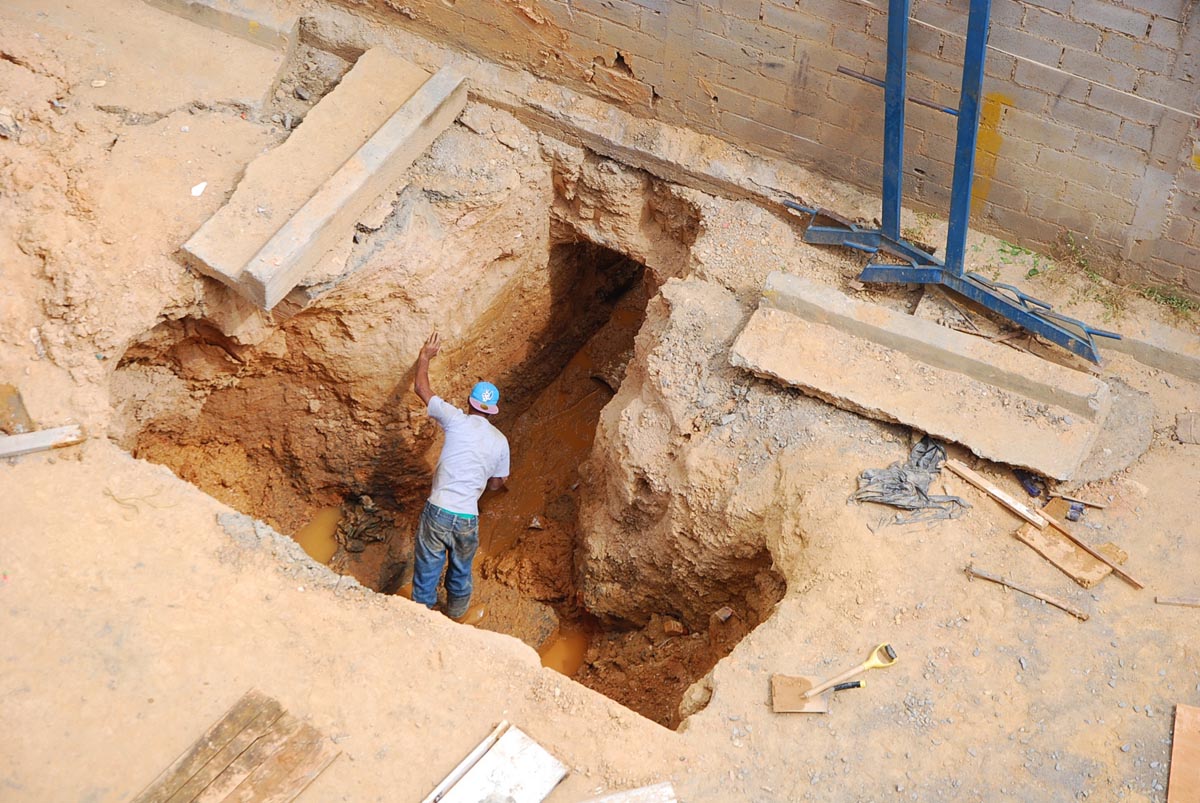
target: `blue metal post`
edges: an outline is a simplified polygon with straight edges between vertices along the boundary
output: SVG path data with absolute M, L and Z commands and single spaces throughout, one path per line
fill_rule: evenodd
M 884 135 L 882 230 L 884 236 L 899 240 L 903 171 L 903 149 L 905 126 L 907 59 L 910 0 L 889 0 L 885 97 L 885 128 Z
M 964 274 L 965 249 L 969 222 L 978 128 L 981 106 L 991 0 L 971 0 L 957 125 L 955 163 L 953 178 L 945 262 L 947 271 L 960 277 Z

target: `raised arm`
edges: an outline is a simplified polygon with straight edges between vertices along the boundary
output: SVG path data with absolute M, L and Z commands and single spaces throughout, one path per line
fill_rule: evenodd
M 429 364 L 432 358 L 437 355 L 440 349 L 440 336 L 435 330 L 429 337 L 421 349 L 415 367 L 414 390 L 427 406 L 434 394 L 431 387 L 428 372 Z

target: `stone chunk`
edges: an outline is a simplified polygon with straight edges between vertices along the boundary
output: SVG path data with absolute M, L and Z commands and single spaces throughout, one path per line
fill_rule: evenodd
M 1109 386 L 1094 377 L 873 304 L 857 302 L 831 288 L 799 277 L 775 272 L 768 277 L 762 302 L 732 347 L 731 364 L 791 386 L 843 408 L 881 420 L 904 424 L 943 439 L 961 443 L 980 457 L 1025 468 L 1065 481 L 1072 478 L 1093 444 L 1111 406 Z
M 1181 413 L 1176 415 L 1176 437 L 1181 443 L 1190 444 L 1200 444 L 1200 413 L 1194 412 Z

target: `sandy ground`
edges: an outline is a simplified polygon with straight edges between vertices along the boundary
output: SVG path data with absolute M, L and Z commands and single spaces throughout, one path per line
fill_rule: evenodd
M 1174 703 L 1200 704 L 1197 611 L 1154 605 L 1153 595 L 1195 595 L 1200 552 L 1193 503 L 1200 495 L 1200 448 L 1172 440 L 1175 413 L 1200 406 L 1198 385 L 1115 356 L 1107 368 L 1153 399 L 1155 436 L 1149 452 L 1110 481 L 1082 488 L 1079 495 L 1110 500 L 1108 510 L 1087 514 L 1097 542 L 1112 539 L 1130 553 L 1129 570 L 1149 586 L 1138 592 L 1113 577 L 1085 592 L 1010 537 L 1020 522 L 951 477 L 944 484 L 975 505 L 963 519 L 929 525 L 880 526 L 887 511 L 845 504 L 857 472 L 905 457 L 908 431 L 856 419 L 801 397 L 795 419 L 819 433 L 779 452 L 780 495 L 761 498 L 806 522 L 802 537 L 780 546 L 789 591 L 772 616 L 715 667 L 711 703 L 674 733 L 547 669 L 518 640 L 449 622 L 409 602 L 323 581 L 314 566 L 237 545 L 215 520 L 225 507 L 159 466 L 133 459 L 106 439 L 110 367 L 133 337 L 193 307 L 202 291 L 170 255 L 234 186 L 242 166 L 280 133 L 243 117 L 239 105 L 266 94 L 273 80 L 269 58 L 251 70 L 217 70 L 203 87 L 179 87 L 193 68 L 186 49 L 153 47 L 150 40 L 212 36 L 130 0 L 104 0 L 105 12 L 72 19 L 65 4 L 8 2 L 0 10 L 0 103 L 17 111 L 24 132 L 0 143 L 0 334 L 0 378 L 19 384 L 35 420 L 46 427 L 81 420 L 94 435 L 84 446 L 0 464 L 0 644 L 1 800 L 117 801 L 130 799 L 248 688 L 257 687 L 332 736 L 344 753 L 306 793 L 304 800 L 418 800 L 502 717 L 516 723 L 572 770 L 550 801 L 578 801 L 597 791 L 672 779 L 682 800 L 1164 800 Z M 698 273 L 751 303 L 757 275 L 792 257 L 810 274 L 838 283 L 854 259 L 799 245 L 791 225 L 747 204 L 710 203 Z M 766 689 L 771 672 L 828 674 L 854 664 L 883 640 L 894 644 L 901 661 L 867 677 L 868 688 L 837 696 L 826 716 L 772 715 Z M 968 561 L 1064 597 L 1092 614 L 1088 623 L 961 574 Z M 1045 289 L 1086 318 L 1112 307 L 1093 280 L 1073 277 Z M 1018 490 L 1003 468 L 982 466 L 996 481 Z M 92 96 L 107 89 L 122 93 L 111 105 Z M 1027 266 L 1004 263 L 996 270 L 1018 276 Z M 1127 315 L 1158 314 L 1134 300 Z M 201 179 L 210 185 L 198 199 L 188 192 Z M 211 41 L 233 55 L 241 43 Z

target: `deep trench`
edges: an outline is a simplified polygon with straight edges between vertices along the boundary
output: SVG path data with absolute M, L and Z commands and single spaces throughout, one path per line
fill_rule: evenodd
M 482 498 L 475 594 L 465 623 L 514 635 L 540 651 L 546 663 L 666 726 L 678 726 L 683 694 L 764 617 L 783 592 L 782 581 L 760 588 L 762 576 L 777 577 L 765 552 L 744 566 L 745 594 L 752 595 L 735 618 L 692 633 L 670 616 L 650 615 L 648 623 L 596 620 L 581 606 L 576 563 L 582 468 L 590 451 L 601 411 L 619 388 L 650 298 L 656 291 L 650 271 L 628 257 L 577 237 L 568 237 L 549 248 L 549 314 L 530 338 L 524 359 L 491 375 L 505 394 L 496 424 L 508 435 L 514 457 L 509 490 Z M 319 322 L 333 313 L 317 305 L 283 324 L 288 349 L 237 346 L 202 319 L 161 323 L 122 357 L 114 381 L 114 405 L 127 426 L 122 443 L 137 456 L 163 464 L 219 499 L 294 536 L 316 517 L 328 525 L 306 549 L 333 569 L 383 593 L 408 593 L 415 520 L 428 492 L 431 461 L 438 445 L 435 426 L 402 427 L 402 414 L 359 411 L 324 364 L 312 361 L 311 333 L 338 331 Z M 412 406 L 411 373 L 398 382 L 393 397 Z M 453 374 L 448 386 L 465 389 L 475 377 Z M 742 593 L 720 580 L 723 595 Z M 449 387 L 443 390 L 453 403 L 464 404 Z M 437 359 L 454 362 L 454 351 Z

